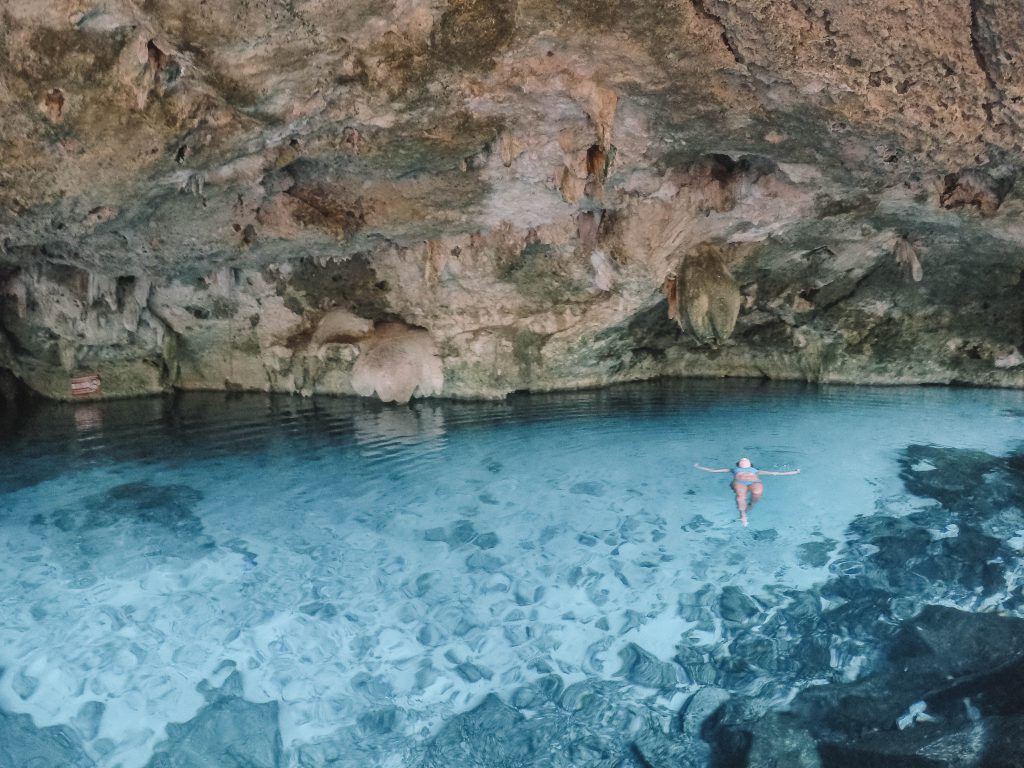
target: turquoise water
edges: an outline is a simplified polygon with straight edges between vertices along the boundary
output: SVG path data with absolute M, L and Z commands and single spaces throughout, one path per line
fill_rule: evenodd
M 640 384 L 597 392 L 515 397 L 500 403 L 419 402 L 400 408 L 346 399 L 294 399 L 206 395 L 94 405 L 45 406 L 0 442 L 0 670 L 0 710 L 18 719 L 26 748 L 44 754 L 55 727 L 74 745 L 74 764 L 105 766 L 177 765 L 174 755 L 255 749 L 244 765 L 413 765 L 438 760 L 436 737 L 455 716 L 474 709 L 492 693 L 539 728 L 551 725 L 533 693 L 541 686 L 614 691 L 618 715 L 578 726 L 603 746 L 566 755 L 566 765 L 623 765 L 638 728 L 669 722 L 703 682 L 677 660 L 680 646 L 709 650 L 724 642 L 723 620 L 690 609 L 709 588 L 776 605 L 781 594 L 812 593 L 831 578 L 863 571 L 849 525 L 868 515 L 903 517 L 934 508 L 936 501 L 907 492 L 898 460 L 909 444 L 968 449 L 1001 455 L 1017 447 L 1024 424 L 1024 393 L 1009 391 L 829 388 L 726 382 Z M 726 476 L 698 472 L 692 464 L 729 467 L 742 455 L 764 470 L 802 469 L 796 477 L 767 478 L 765 498 L 741 528 Z M 765 673 L 743 681 L 743 689 L 783 703 L 812 679 Z M 839 680 L 857 679 L 871 653 L 834 651 L 829 673 Z M 928 598 L 962 603 L 963 590 L 948 584 L 948 594 Z M 474 764 L 502 764 L 492 760 L 481 747 Z M 911 472 L 935 471 L 920 461 Z M 934 536 L 956 535 L 943 525 Z

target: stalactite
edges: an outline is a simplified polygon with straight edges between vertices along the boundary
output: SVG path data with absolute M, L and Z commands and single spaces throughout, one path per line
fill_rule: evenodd
M 895 245 L 894 253 L 897 264 L 903 268 L 907 276 L 915 282 L 920 282 L 923 277 L 923 269 L 918 254 L 907 238 L 904 236 L 898 239 Z

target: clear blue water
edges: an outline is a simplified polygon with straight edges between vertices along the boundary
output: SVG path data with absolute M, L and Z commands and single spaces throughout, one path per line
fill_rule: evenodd
M 228 679 L 239 701 L 273 703 L 281 750 L 267 765 L 413 765 L 446 722 L 494 694 L 529 717 L 536 714 L 523 690 L 555 675 L 561 686 L 607 681 L 633 716 L 667 722 L 700 684 L 672 662 L 680 641 L 713 647 L 722 623 L 697 619 L 682 607 L 703 588 L 733 586 L 754 597 L 806 590 L 858 567 L 847 527 L 862 515 L 905 516 L 935 503 L 906 493 L 896 459 L 910 443 L 976 449 L 999 455 L 1017 446 L 1024 426 L 1024 393 L 1010 391 L 826 388 L 729 382 L 648 383 L 596 392 L 514 397 L 503 403 L 418 402 L 399 408 L 348 399 L 289 399 L 200 395 L 164 400 L 44 407 L 0 442 L 0 711 L 31 716 L 32 727 L 67 726 L 87 765 L 134 768 L 183 745 L 173 724 L 191 722 Z M 726 468 L 743 455 L 763 469 L 802 469 L 801 476 L 767 478 L 765 498 L 742 529 L 725 476 L 697 472 L 693 462 Z M 664 664 L 657 686 L 624 668 L 637 647 Z M 809 681 L 765 680 L 759 687 L 780 702 Z M 854 679 L 864 658 L 834 653 L 836 679 Z M 636 725 L 605 723 L 607 739 L 627 738 Z M 240 721 L 237 734 L 216 737 L 244 741 L 251 725 Z M 606 764 L 577 754 L 571 764 Z

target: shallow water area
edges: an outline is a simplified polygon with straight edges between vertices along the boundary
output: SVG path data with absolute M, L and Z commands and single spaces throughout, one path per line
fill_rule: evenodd
M 930 513 L 936 500 L 908 492 L 899 459 L 911 444 L 1003 454 L 1016 448 L 1024 425 L 1024 392 L 986 390 L 829 388 L 729 381 L 638 384 L 591 392 L 513 397 L 497 404 L 424 401 L 397 407 L 346 399 L 205 395 L 97 404 L 45 405 L 0 442 L 0 709 L 28 749 L 48 750 L 58 731 L 74 745 L 64 764 L 105 766 L 191 765 L 183 755 L 236 751 L 252 765 L 434 765 L 437 734 L 492 693 L 526 721 L 583 711 L 569 691 L 614 691 L 615 715 L 588 720 L 590 752 L 576 744 L 565 765 L 624 765 L 641 723 L 669 723 L 690 695 L 707 682 L 678 659 L 679 647 L 715 648 L 735 613 L 764 611 L 780 594 L 812 593 L 828 580 L 864 573 L 850 524 L 879 513 L 894 518 Z M 801 475 L 765 478 L 765 497 L 740 527 L 728 475 L 699 472 L 693 463 L 729 468 L 742 455 L 767 471 L 801 468 Z M 744 677 L 744 690 L 785 702 L 804 681 Z M 833 653 L 836 678 L 854 679 L 860 662 Z M 541 764 L 541 735 L 521 755 L 526 764 Z M 481 746 L 471 764 L 502 765 Z M 909 471 L 935 472 L 934 465 L 920 458 Z M 954 536 L 944 519 L 934 536 Z

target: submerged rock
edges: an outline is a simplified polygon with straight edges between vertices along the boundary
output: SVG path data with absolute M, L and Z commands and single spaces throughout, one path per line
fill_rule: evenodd
M 645 650 L 633 643 L 629 643 L 618 652 L 623 665 L 617 674 L 622 677 L 637 685 L 662 690 L 672 690 L 682 682 L 681 670 L 674 664 L 662 662 Z
M 679 730 L 686 735 L 693 737 L 699 736 L 705 720 L 731 698 L 731 694 L 724 689 L 711 686 L 703 686 L 698 691 L 688 698 L 678 714 L 677 722 Z
M 20 767 L 25 766 L 58 766 L 69 768 L 93 768 L 96 764 L 86 754 L 78 737 L 73 730 L 65 726 L 37 728 L 28 715 L 10 714 L 0 709 L 0 766 Z
M 525 765 L 534 751 L 534 742 L 528 729 L 522 728 L 524 718 L 519 712 L 501 702 L 494 694 L 487 696 L 477 707 L 452 719 L 430 742 L 419 764 L 422 768 L 440 768 L 454 764 L 472 766 Z
M 278 706 L 276 701 L 258 704 L 247 701 L 241 696 L 241 676 L 237 671 L 231 673 L 221 689 L 209 693 L 210 700 L 195 717 L 185 723 L 167 725 L 167 739 L 158 746 L 146 768 L 282 768 L 282 744 L 278 721 Z
M 472 768 L 503 768 L 537 766 L 552 768 L 577 768 L 581 766 L 619 766 L 637 768 L 652 764 L 643 760 L 659 760 L 656 764 L 698 768 L 707 752 L 705 747 L 677 734 L 664 734 L 657 722 L 645 720 L 641 710 L 629 704 L 622 685 L 592 680 L 575 684 L 563 690 L 556 676 L 548 676 L 516 692 L 513 698 L 515 705 L 529 708 L 528 717 L 491 694 L 475 708 L 448 721 L 438 734 L 414 751 L 414 760 L 408 763 L 423 768 L 438 768 L 456 765 Z
M 761 610 L 755 601 L 735 586 L 726 586 L 722 591 L 719 601 L 719 613 L 724 621 L 734 623 L 743 623 L 757 615 Z
M 98 734 L 101 722 L 107 706 L 103 702 L 95 701 L 89 701 L 82 705 L 72 721 L 73 726 L 77 729 L 84 739 L 89 740 L 95 739 Z
M 1015 611 L 1016 597 L 1006 586 L 1020 564 L 1019 553 L 1000 538 L 1018 530 L 1019 517 L 1007 511 L 1021 508 L 1024 486 L 1016 454 L 1006 457 L 933 446 L 909 446 L 899 461 L 907 488 L 933 501 L 934 505 L 899 517 L 877 514 L 856 519 L 850 526 L 850 538 L 830 564 L 834 576 L 816 593 L 776 595 L 763 621 L 747 610 L 736 612 L 741 622 L 725 622 L 723 643 L 711 648 L 680 645 L 678 659 L 687 671 L 735 690 L 746 684 L 747 695 L 733 695 L 703 721 L 701 732 L 712 748 L 711 765 L 775 766 L 780 764 L 803 766 L 923 765 L 957 767 L 1019 764 L 1020 751 L 1015 744 L 1024 714 L 1024 618 L 930 604 L 929 600 L 954 601 L 970 609 L 980 604 Z M 736 676 L 736 659 L 746 660 L 759 675 L 754 686 Z M 785 680 L 793 686 L 786 696 L 774 686 Z M 707 589 L 694 603 L 706 602 L 712 592 Z M 823 610 L 820 597 L 833 604 Z M 775 688 L 777 700 L 765 695 Z
M 970 613 L 940 606 L 927 606 L 916 618 L 903 622 L 878 669 L 858 682 L 815 686 L 802 691 L 783 712 L 768 712 L 752 698 L 724 704 L 704 725 L 704 736 L 711 744 L 717 760 L 753 766 L 768 766 L 784 754 L 787 766 L 851 766 L 868 764 L 958 766 L 1017 765 L 1018 752 L 1008 744 L 1024 723 L 1024 701 L 1018 693 L 1024 682 L 1024 619 Z
M 699 768 L 707 765 L 708 751 L 707 746 L 697 740 L 674 738 L 662 733 L 656 726 L 643 728 L 633 742 L 635 751 L 641 759 L 641 765 L 645 768 Z

